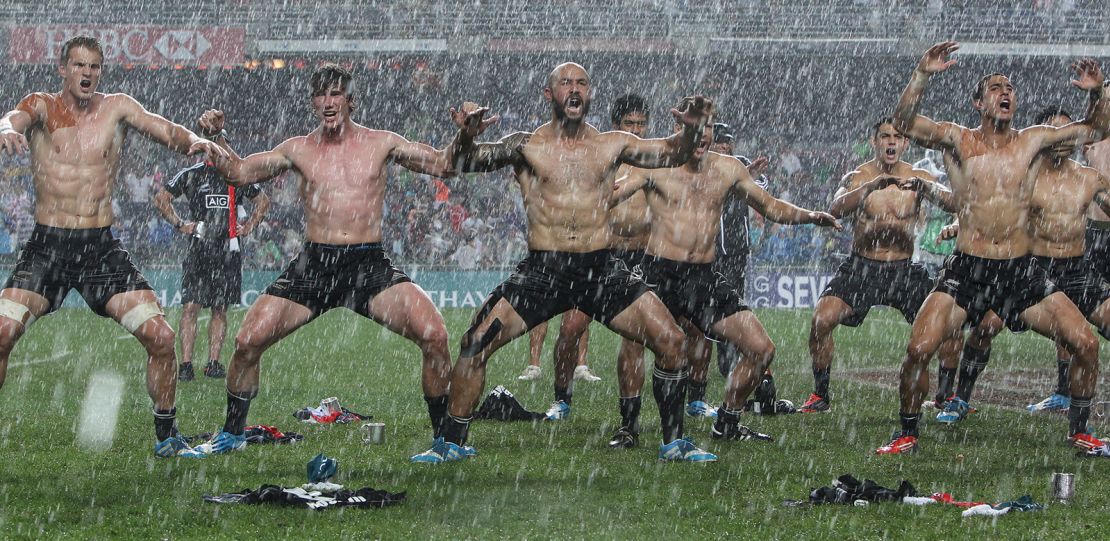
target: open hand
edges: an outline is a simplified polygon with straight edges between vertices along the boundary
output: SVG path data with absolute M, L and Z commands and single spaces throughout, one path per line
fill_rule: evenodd
M 748 165 L 747 167 L 749 174 L 753 179 L 761 176 L 767 171 L 769 164 L 769 159 L 765 156 L 759 156 Z
M 680 105 L 681 109 L 677 108 L 672 108 L 671 113 L 677 122 L 689 127 L 701 128 L 707 124 L 711 117 L 713 110 L 713 101 L 703 96 L 685 97 Z
M 7 130 L 0 133 L 0 146 L 9 156 L 13 154 L 22 154 L 29 151 L 29 145 L 24 135 L 13 130 Z
M 1071 68 L 1076 72 L 1076 78 L 1070 81 L 1072 85 L 1080 89 L 1090 91 L 1098 88 L 1103 85 L 1104 77 L 1098 62 L 1091 58 L 1083 58 L 1071 64 Z
M 210 137 L 217 135 L 224 129 L 225 119 L 223 111 L 212 109 L 204 111 L 198 120 L 198 124 L 203 136 Z
M 190 146 L 187 155 L 192 156 L 199 153 L 204 153 L 210 161 L 215 163 L 227 160 L 230 157 L 227 151 L 212 141 L 206 140 L 198 140 Z
M 483 133 L 487 128 L 495 123 L 499 121 L 499 115 L 494 115 L 487 119 L 483 116 L 490 111 L 490 107 L 480 107 L 471 102 L 465 102 L 458 111 L 452 107 L 449 111 L 452 119 L 458 128 L 463 131 L 471 138 L 475 137 Z
M 843 227 L 835 217 L 825 212 L 810 211 L 810 223 L 823 227 L 832 227 L 838 231 L 842 231 Z
M 959 44 L 954 41 L 946 41 L 934 45 L 928 49 L 920 60 L 917 66 L 917 70 L 927 74 L 938 73 L 946 70 L 953 65 L 956 64 L 956 60 L 947 58 L 959 48 Z

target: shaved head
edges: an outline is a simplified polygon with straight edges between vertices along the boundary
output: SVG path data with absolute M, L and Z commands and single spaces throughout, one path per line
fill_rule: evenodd
M 554 118 L 558 119 L 563 122 L 583 122 L 589 110 L 592 97 L 591 85 L 589 76 L 584 68 L 576 63 L 568 62 L 559 65 L 550 73 L 547 85 L 543 90 L 544 98 L 551 103 Z
M 588 80 L 589 76 L 584 67 L 576 63 L 570 62 L 566 62 L 555 67 L 553 71 L 549 75 L 547 87 L 554 88 L 555 83 L 560 79 L 566 77 L 577 79 L 584 76 Z

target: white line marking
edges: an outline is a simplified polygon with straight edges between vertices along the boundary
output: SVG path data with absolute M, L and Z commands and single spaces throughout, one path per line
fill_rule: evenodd
M 17 367 L 38 364 L 58 361 L 72 352 L 68 351 L 62 351 L 64 352 L 57 353 L 52 356 L 47 358 L 21 362 L 17 363 L 12 363 L 9 367 Z

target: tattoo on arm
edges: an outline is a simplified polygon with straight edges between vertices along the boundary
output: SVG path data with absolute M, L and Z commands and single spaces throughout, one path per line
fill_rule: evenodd
M 1095 193 L 1094 200 L 1095 202 L 1105 214 L 1110 214 L 1110 192 L 1105 188 L 1101 188 Z
M 507 165 L 519 163 L 523 156 L 523 149 L 532 134 L 520 132 L 512 134 L 495 143 L 484 143 L 475 145 L 461 156 L 462 161 L 460 169 L 464 172 L 485 171 L 490 171 L 498 169 Z

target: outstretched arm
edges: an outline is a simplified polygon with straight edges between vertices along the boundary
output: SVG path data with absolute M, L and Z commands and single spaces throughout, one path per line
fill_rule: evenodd
M 226 157 L 226 152 L 212 141 L 205 140 L 183 126 L 170 121 L 159 115 L 149 112 L 135 99 L 125 94 L 114 95 L 121 105 L 124 121 L 144 135 L 179 153 L 191 155 L 202 152 L 212 159 Z
M 684 98 L 680 108 L 670 110 L 677 122 L 682 125 L 682 130 L 664 139 L 641 139 L 633 135 L 621 132 L 610 132 L 605 136 L 622 138 L 623 147 L 620 156 L 620 161 L 636 167 L 649 169 L 681 166 L 689 160 L 702 138 L 712 136 L 705 133 L 707 124 L 711 118 L 713 105 L 711 100 L 700 96 Z
M 448 179 L 458 173 L 457 166 L 463 153 L 472 150 L 474 146 L 474 138 L 484 132 L 487 128 L 499 119 L 496 115 L 488 119 L 482 118 L 489 111 L 489 107 L 480 107 L 471 102 L 465 102 L 459 110 L 449 109 L 452 119 L 459 129 L 452 141 L 444 149 L 438 150 L 424 144 L 411 142 L 394 133 L 396 145 L 391 152 L 391 158 L 404 167 L 413 171 Z
M 1088 91 L 1089 103 L 1085 119 L 1057 127 L 1042 125 L 1028 128 L 1022 132 L 1023 137 L 1028 132 L 1037 150 L 1048 148 L 1061 142 L 1072 141 L 1079 145 L 1089 142 L 1101 140 L 1110 135 L 1110 98 L 1104 85 L 1104 76 L 1098 63 L 1092 59 L 1081 59 L 1070 66 L 1076 71 L 1076 78 L 1071 81 L 1072 86 Z
M 523 165 L 525 161 L 523 150 L 532 134 L 525 132 L 518 132 L 509 135 L 494 143 L 475 143 L 459 148 L 456 170 L 461 173 L 470 172 L 486 172 L 496 170 L 508 166 L 516 166 Z
M 609 208 L 612 209 L 639 191 L 650 185 L 651 180 L 648 170 L 632 169 L 627 175 L 617 180 L 614 185 L 614 192 L 610 200 Z
M 438 150 L 426 144 L 411 142 L 397 134 L 391 134 L 394 146 L 390 153 L 390 158 L 403 167 L 416 172 L 443 178 L 451 178 L 455 173 L 453 162 L 458 142 L 458 136 L 443 149 Z
M 909 83 L 901 95 L 893 113 L 896 128 L 923 146 L 936 149 L 953 148 L 957 143 L 961 128 L 953 123 L 939 123 L 919 114 L 920 102 L 929 78 L 932 74 L 941 72 L 954 65 L 957 61 L 948 59 L 948 55 L 958 50 L 959 46 L 956 42 L 949 41 L 937 44 L 928 49 L 913 72 Z
M 256 153 L 243 158 L 233 156 L 227 159 L 214 160 L 215 165 L 228 184 L 236 187 L 266 181 L 294 167 L 293 163 L 284 152 L 290 143 L 288 139 L 273 150 Z
M 747 169 L 739 160 L 731 159 L 733 163 L 729 162 L 723 169 L 727 176 L 735 179 L 733 189 L 739 191 L 746 200 L 748 204 L 767 219 L 777 223 L 788 224 L 813 224 L 824 227 L 831 227 L 842 231 L 842 227 L 835 217 L 828 213 L 808 210 L 776 198 L 757 184 L 751 177 Z
M 29 150 L 29 146 L 24 134 L 29 127 L 37 120 L 38 116 L 36 95 L 30 95 L 23 99 L 15 109 L 5 114 L 0 120 L 0 148 L 9 155 L 16 154 L 21 154 Z
M 285 171 L 293 168 L 293 163 L 284 153 L 291 143 L 288 139 L 273 150 L 250 155 L 246 158 L 241 158 L 221 135 L 224 131 L 225 119 L 224 113 L 219 110 L 211 109 L 204 112 L 198 120 L 198 125 L 204 134 L 212 134 L 219 142 L 223 155 L 218 157 L 210 156 L 215 167 L 228 184 L 236 187 L 268 180 Z

